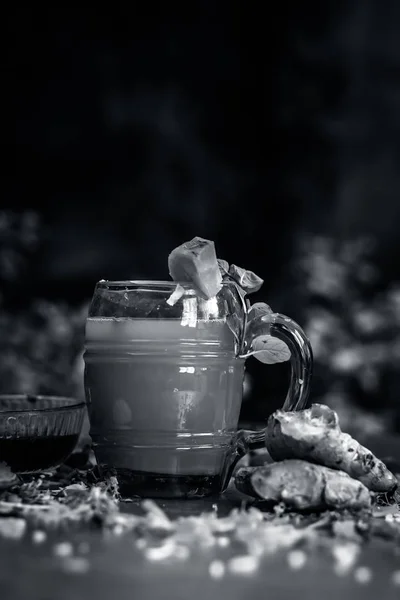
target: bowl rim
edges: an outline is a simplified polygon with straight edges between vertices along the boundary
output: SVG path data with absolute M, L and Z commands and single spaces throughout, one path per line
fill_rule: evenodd
M 23 399 L 27 400 L 30 398 L 37 400 L 43 399 L 61 401 L 67 401 L 72 403 L 65 405 L 43 408 L 6 409 L 4 410 L 0 405 L 0 415 L 11 414 L 22 414 L 35 413 L 42 414 L 58 412 L 64 412 L 70 410 L 82 409 L 86 406 L 86 402 L 82 400 L 76 400 L 75 398 L 68 396 L 63 396 L 39 394 L 27 394 L 0 394 L 0 401 L 6 399 Z

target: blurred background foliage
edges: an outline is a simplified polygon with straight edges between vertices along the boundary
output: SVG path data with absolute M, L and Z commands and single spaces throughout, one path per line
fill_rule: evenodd
M 0 393 L 34 393 L 68 395 L 83 397 L 83 360 L 84 324 L 87 313 L 88 303 L 84 301 L 80 307 L 70 306 L 67 301 L 54 302 L 42 297 L 31 297 L 26 285 L 27 296 L 22 306 L 14 307 L 8 300 L 6 292 L 1 298 L 0 313 Z M 17 215 L 10 212 L 1 212 L 0 217 L 0 279 L 4 289 L 9 289 L 18 284 L 22 288 L 40 240 L 40 222 L 37 214 L 28 212 Z
M 400 4 L 395 0 L 356 0 L 319 2 L 308 0 L 275 6 L 274 18 L 266 23 L 256 8 L 241 2 L 193 4 L 191 16 L 179 5 L 116 5 L 109 9 L 14 6 L 7 9 L 4 22 L 8 44 L 5 56 L 4 85 L 16 128 L 3 130 L 6 152 L 3 209 L 0 215 L 0 387 L 3 392 L 20 391 L 82 394 L 82 354 L 84 317 L 96 279 L 167 278 L 167 255 L 175 246 L 197 235 L 215 240 L 219 257 L 257 272 L 266 282 L 252 301 L 264 301 L 301 322 L 312 341 L 316 360 L 313 399 L 328 402 L 341 412 L 343 422 L 369 431 L 400 430 L 400 375 L 397 368 L 400 349 L 400 240 L 397 229 L 400 221 L 400 78 Z M 249 359 L 242 420 L 263 421 L 285 396 L 287 364 L 269 368 Z

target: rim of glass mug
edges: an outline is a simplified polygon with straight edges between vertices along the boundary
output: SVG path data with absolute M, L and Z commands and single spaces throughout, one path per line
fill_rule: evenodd
M 199 291 L 195 288 L 191 282 L 183 281 L 153 280 L 149 280 L 101 280 L 96 283 L 96 287 L 108 289 L 114 288 L 119 289 L 133 288 L 144 286 L 159 288 L 175 289 L 178 285 L 185 289 L 185 291 L 199 294 Z M 221 283 L 222 286 L 235 286 L 239 285 L 233 280 L 228 281 L 224 279 Z

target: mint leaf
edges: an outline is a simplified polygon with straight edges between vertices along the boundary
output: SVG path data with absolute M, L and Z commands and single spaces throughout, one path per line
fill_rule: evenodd
M 258 291 L 264 283 L 263 279 L 257 276 L 254 272 L 246 270 L 233 264 L 230 265 L 228 273 L 238 284 L 244 291 L 248 294 Z
M 250 306 L 248 317 L 249 320 L 266 315 L 272 315 L 273 313 L 271 307 L 267 304 L 263 302 L 257 302 Z
M 250 356 L 252 355 L 261 362 L 267 364 L 274 364 L 284 362 L 290 359 L 291 354 L 287 344 L 280 339 L 267 334 L 258 336 L 252 341 L 252 351 L 245 356 Z

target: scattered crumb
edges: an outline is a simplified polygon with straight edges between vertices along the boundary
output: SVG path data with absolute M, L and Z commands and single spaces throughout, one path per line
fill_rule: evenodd
M 53 553 L 57 556 L 61 558 L 68 557 L 72 555 L 73 553 L 73 547 L 71 543 L 67 542 L 63 542 L 56 544 L 53 549 Z
M 147 544 L 144 538 L 139 538 L 135 541 L 135 545 L 139 550 L 143 550 L 147 545 Z
M 357 542 L 360 541 L 360 535 L 357 530 L 356 526 L 356 522 L 352 519 L 346 519 L 332 522 L 332 530 L 335 536 L 339 538 L 343 538 L 348 540 Z
M 122 524 L 117 524 L 113 527 L 113 531 L 114 535 L 119 536 L 123 535 L 125 531 L 125 530 Z
M 142 518 L 134 515 L 132 515 L 118 512 L 114 512 L 105 518 L 104 523 L 105 528 L 109 530 L 109 533 L 119 536 L 123 535 L 128 532 L 134 530 L 137 525 L 141 522 Z M 148 523 L 148 527 L 153 527 L 156 529 L 157 525 L 154 527 L 154 523 L 152 517 Z M 162 526 L 161 528 L 163 531 L 164 529 Z
M 41 530 L 34 530 L 32 534 L 32 539 L 33 543 L 38 544 L 40 544 L 46 541 L 47 537 L 47 535 L 45 531 Z
M 356 563 L 358 556 L 360 552 L 360 546 L 355 543 L 348 542 L 350 543 L 336 544 L 334 545 L 332 551 L 335 563 L 334 568 L 335 573 L 339 576 L 344 576 L 348 574 Z
M 81 557 L 74 557 L 68 556 L 63 559 L 62 564 L 62 569 L 67 572 L 73 574 L 84 574 L 88 572 L 90 567 L 90 564 L 87 558 Z
M 230 545 L 230 539 L 226 536 L 222 536 L 217 538 L 217 545 L 221 547 L 226 547 Z
M 287 559 L 289 566 L 292 570 L 298 570 L 302 569 L 305 565 L 307 561 L 307 556 L 305 552 L 301 550 L 292 550 L 287 554 Z
M 82 482 L 77 482 L 79 483 L 71 484 L 69 485 L 64 488 L 64 490 L 67 494 L 70 492 L 80 491 L 84 492 L 87 490 L 87 486 Z
M 280 503 L 274 506 L 273 510 L 276 516 L 279 517 L 283 515 L 286 511 L 286 506 L 284 503 L 280 502 Z
M 26 522 L 24 519 L 11 517 L 4 518 L 0 518 L 0 536 L 3 536 L 4 538 L 11 539 L 19 540 L 24 536 L 26 529 Z
M 253 573 L 258 569 L 259 565 L 259 561 L 257 557 L 250 555 L 244 555 L 231 558 L 228 562 L 228 568 L 230 572 L 236 574 L 245 575 Z
M 400 520 L 400 513 L 398 512 L 394 514 L 389 514 L 385 516 L 385 521 L 392 522 L 390 523 L 399 522 Z
M 397 586 L 400 586 L 400 570 L 393 571 L 391 579 L 393 584 Z
M 145 556 L 147 560 L 152 561 L 161 561 L 170 558 L 174 553 L 176 549 L 176 545 L 173 540 L 169 539 L 163 544 L 159 546 L 147 547 L 144 551 Z
M 225 565 L 223 561 L 219 560 L 215 560 L 210 563 L 209 568 L 209 574 L 211 578 L 216 579 L 221 579 L 225 574 Z
M 210 532 L 206 531 L 204 531 L 204 532 L 200 534 L 196 541 L 200 547 L 205 549 L 210 548 L 216 545 L 216 537 L 213 536 Z
M 235 530 L 236 524 L 234 519 L 229 516 L 222 518 L 217 518 L 210 520 L 210 525 L 213 532 L 222 533 L 227 533 Z
M 155 528 L 162 529 L 168 532 L 173 530 L 173 524 L 166 514 L 159 506 L 157 503 L 150 499 L 147 499 L 141 502 L 142 508 L 147 512 L 147 518 L 151 527 Z
M 361 584 L 368 584 L 372 579 L 372 572 L 370 568 L 364 566 L 360 566 L 355 570 L 354 575 L 356 581 Z

